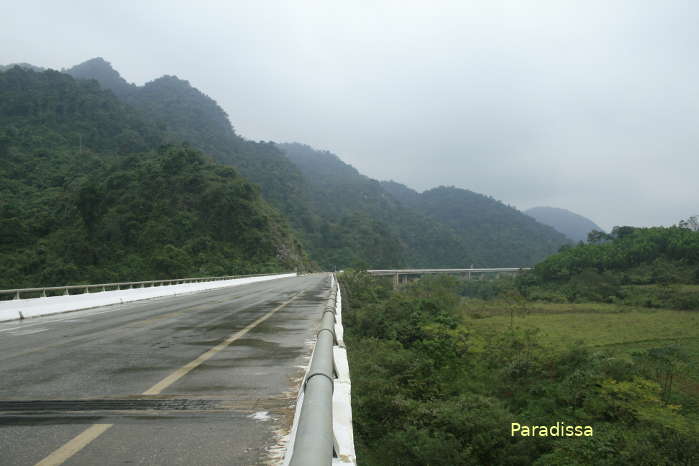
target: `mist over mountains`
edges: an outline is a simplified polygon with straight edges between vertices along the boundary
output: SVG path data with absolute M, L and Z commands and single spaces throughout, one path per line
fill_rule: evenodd
M 588 233 L 594 230 L 601 231 L 604 230 L 591 220 L 585 217 L 565 209 L 550 207 L 534 207 L 525 211 L 526 214 L 534 218 L 539 222 L 552 227 L 565 235 L 574 242 L 586 241 Z
M 141 220 L 150 224 L 160 240 L 153 247 L 177 258 L 169 269 L 150 260 L 147 275 L 214 273 L 206 268 L 206 256 L 191 241 L 202 240 L 210 251 L 217 240 L 236 257 L 235 266 L 218 270 L 227 273 L 252 270 L 254 261 L 265 264 L 265 268 L 320 267 L 325 269 L 355 267 L 408 267 L 531 266 L 569 242 L 563 234 L 492 198 L 463 189 L 442 187 L 419 193 L 395 182 L 380 182 L 363 175 L 335 155 L 300 144 L 249 141 L 236 133 L 227 115 L 213 99 L 176 76 L 163 76 L 138 87 L 125 81 L 104 59 L 96 58 L 60 72 L 14 68 L 4 71 L 0 84 L 5 103 L 0 108 L 3 125 L 3 155 L 12 161 L 3 174 L 0 234 L 7 235 L 22 209 L 65 191 L 76 215 L 70 222 L 78 237 L 84 237 L 86 250 L 94 251 L 109 247 L 117 238 L 126 249 L 139 235 L 123 234 L 124 224 L 135 226 L 135 222 L 109 213 L 120 210 L 113 195 L 125 187 L 147 183 L 149 169 L 159 172 L 165 187 L 187 189 L 180 177 L 187 173 L 218 172 L 217 165 L 232 166 L 243 177 L 221 171 L 220 197 L 206 195 L 207 203 L 185 202 L 192 215 L 185 221 L 169 208 L 156 215 L 156 207 L 141 210 L 152 213 Z M 81 265 L 76 257 L 52 251 L 63 272 L 36 275 L 38 267 L 31 259 L 11 261 L 15 275 L 34 276 L 43 283 L 55 283 L 86 278 L 72 272 Z M 240 232 L 216 233 L 200 222 L 212 222 L 202 211 L 223 203 L 252 202 L 251 220 L 245 218 L 240 209 L 227 210 L 234 218 L 226 228 Z M 42 223 L 41 229 L 23 225 L 31 232 L 22 246 L 27 252 L 63 231 L 65 225 L 44 209 L 32 221 Z M 125 192 L 131 202 L 168 203 L 167 198 L 197 197 L 213 179 L 208 175 L 193 183 L 199 187 L 189 194 L 141 192 L 151 198 L 140 201 Z M 80 191 L 89 185 L 95 209 L 86 216 L 80 213 Z M 239 238 L 247 236 L 270 246 L 251 249 L 258 253 L 247 258 Z M 39 156 L 43 167 L 41 180 L 26 172 Z M 126 172 L 124 183 L 114 183 L 111 172 Z M 178 160 L 179 171 L 166 169 L 168 157 Z M 103 270 L 107 262 L 93 261 L 94 273 Z M 138 267 L 122 266 L 124 274 L 133 273 Z M 236 180 L 228 188 L 226 177 Z M 120 231 L 116 236 L 101 229 Z M 93 105 L 97 95 L 103 104 Z M 132 261 L 141 254 L 133 251 Z

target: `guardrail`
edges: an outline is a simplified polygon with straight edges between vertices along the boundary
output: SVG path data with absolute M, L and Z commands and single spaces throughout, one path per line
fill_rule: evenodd
M 333 279 L 333 288 L 329 302 L 323 314 L 312 359 L 309 370 L 303 385 L 303 402 L 296 432 L 290 466 L 327 466 L 332 463 L 334 440 L 333 430 L 332 401 L 334 389 L 334 380 L 336 376 L 333 355 L 333 347 L 336 341 L 335 330 L 335 303 L 337 291 Z
M 351 403 L 349 370 L 346 351 L 344 347 L 342 322 L 341 293 L 336 278 L 332 275 L 331 282 L 332 290 L 326 307 L 322 315 L 312 359 L 304 381 L 299 399 L 300 410 L 295 421 L 289 446 L 283 466 L 303 466 L 356 465 L 352 426 Z
M 185 283 L 194 283 L 254 277 L 270 275 L 271 274 L 250 274 L 248 275 L 240 275 L 213 277 L 205 277 L 174 279 L 111 283 L 87 285 L 71 285 L 52 287 L 43 287 L 0 290 L 0 296 L 7 295 L 14 295 L 14 299 L 21 299 L 22 293 L 36 293 L 43 297 L 48 297 L 47 292 L 59 294 L 62 290 L 64 295 L 91 293 L 90 290 L 98 289 L 100 291 L 116 290 L 136 288 L 144 288 L 149 287 L 175 285 Z M 70 290 L 83 290 L 79 293 L 70 293 Z

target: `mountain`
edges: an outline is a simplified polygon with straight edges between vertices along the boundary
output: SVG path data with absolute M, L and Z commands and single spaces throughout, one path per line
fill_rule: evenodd
M 40 67 L 27 63 L 11 63 L 13 64 L 4 65 L 0 65 L 0 72 L 6 71 L 15 67 L 21 67 L 19 68 L 36 71 L 42 72 L 40 71 L 45 71 L 45 68 Z
M 301 232 L 307 232 L 317 227 L 313 214 L 309 212 L 304 180 L 297 168 L 291 163 L 273 143 L 250 141 L 237 135 L 225 111 L 211 98 L 194 87 L 187 81 L 174 76 L 163 76 L 140 86 L 129 84 L 103 58 L 95 58 L 64 71 L 77 79 L 96 79 L 101 86 L 114 92 L 121 100 L 140 112 L 144 119 L 157 122 L 170 142 L 185 142 L 211 156 L 220 163 L 235 167 L 245 177 L 260 186 L 264 198 L 286 216 L 294 227 Z
M 321 219 L 323 226 L 313 242 L 317 247 L 317 257 L 331 256 L 335 262 L 349 266 L 368 266 L 376 268 L 393 267 L 462 267 L 471 260 L 456 235 L 443 225 L 434 222 L 423 215 L 403 206 L 381 187 L 379 182 L 359 173 L 354 167 L 345 163 L 336 155 L 326 151 L 318 151 L 306 145 L 295 143 L 287 143 L 278 145 L 303 174 L 307 184 L 312 209 Z
M 525 211 L 526 214 L 534 218 L 539 222 L 552 227 L 562 233 L 575 242 L 586 241 L 588 233 L 593 230 L 604 231 L 599 226 L 589 219 L 565 209 L 550 207 L 534 207 Z
M 77 80 L 57 71 L 36 72 L 16 67 L 0 74 L 0 204 L 0 288 L 59 285 L 76 282 L 101 282 L 278 271 L 308 266 L 301 245 L 281 215 L 261 198 L 258 187 L 240 176 L 233 168 L 221 166 L 199 151 L 185 145 L 167 144 L 167 133 L 94 81 Z
M 63 71 L 77 79 L 94 79 L 98 81 L 103 88 L 111 90 L 115 94 L 120 97 L 130 96 L 137 91 L 137 86 L 131 84 L 124 80 L 118 72 L 112 68 L 111 64 L 102 58 L 98 57 L 84 62 L 69 69 Z
M 485 266 L 530 265 L 556 251 L 566 239 L 546 227 L 496 201 L 479 203 L 457 223 L 449 221 L 421 206 L 431 198 L 413 193 L 424 201 L 412 203 L 390 190 L 382 183 L 365 176 L 333 154 L 316 150 L 301 144 L 279 144 L 247 140 L 236 133 L 226 114 L 214 100 L 178 77 L 164 76 L 140 86 L 129 85 L 104 59 L 94 59 L 65 71 L 81 79 L 95 79 L 104 87 L 111 90 L 127 105 L 158 128 L 167 143 L 186 142 L 220 163 L 234 167 L 247 179 L 259 186 L 262 197 L 284 216 L 311 257 L 326 269 L 352 267 L 462 267 L 472 264 Z M 478 225 L 485 222 L 489 228 L 479 229 Z
M 524 266 L 533 264 L 558 250 L 566 241 L 565 237 L 549 227 L 542 225 L 518 211 L 483 195 L 456 188 L 438 188 L 419 194 L 407 187 L 394 182 L 380 182 L 365 176 L 330 152 L 315 150 L 308 146 L 296 143 L 279 145 L 302 172 L 309 184 L 313 209 L 323 217 L 336 221 L 360 211 L 377 223 L 383 225 L 392 242 L 397 244 L 406 265 L 430 267 L 466 267 L 472 264 L 482 266 Z
M 399 183 L 390 181 L 382 183 L 382 187 L 396 199 L 408 207 L 422 213 L 434 221 L 444 224 L 457 234 L 476 266 L 508 266 L 513 267 L 531 265 L 557 251 L 560 247 L 568 242 L 564 236 L 550 227 L 542 224 L 514 208 L 487 196 L 463 189 L 443 186 L 419 193 Z

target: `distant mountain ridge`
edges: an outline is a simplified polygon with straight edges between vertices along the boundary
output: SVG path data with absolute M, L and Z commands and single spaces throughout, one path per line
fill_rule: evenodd
M 394 182 L 380 182 L 365 176 L 333 154 L 327 151 L 318 151 L 308 146 L 296 143 L 279 145 L 305 176 L 311 188 L 311 196 L 318 209 L 328 209 L 322 215 L 339 217 L 360 211 L 378 222 L 382 222 L 404 251 L 402 255 L 409 266 L 446 267 L 466 267 L 472 264 L 482 266 L 521 266 L 535 263 L 556 251 L 567 241 L 563 235 L 495 199 L 462 189 L 440 187 L 419 194 L 407 187 Z
M 562 233 L 575 242 L 586 241 L 588 233 L 593 230 L 602 231 L 604 230 L 591 220 L 585 217 L 565 209 L 550 207 L 534 207 L 525 211 L 526 214 L 534 218 L 539 222 L 552 227 Z
M 451 205 L 451 213 L 466 217 L 451 223 L 448 212 L 441 216 L 421 206 L 433 198 L 428 194 L 417 204 L 406 201 L 382 183 L 365 176 L 330 152 L 316 150 L 301 144 L 279 144 L 249 141 L 236 134 L 225 111 L 212 99 L 183 80 L 173 76 L 164 76 L 140 86 L 127 83 L 105 59 L 97 58 L 71 68 L 65 71 L 78 79 L 94 79 L 163 130 L 167 141 L 188 143 L 222 163 L 236 168 L 248 179 L 260 186 L 263 197 L 281 212 L 295 229 L 309 255 L 325 268 L 425 266 L 508 265 L 531 265 L 557 250 L 566 241 L 563 236 L 499 202 L 478 194 L 452 188 L 457 197 Z M 458 208 L 459 197 L 473 208 L 471 212 Z M 483 234 L 477 225 L 486 222 L 490 227 L 490 234 Z
M 516 266 L 523 264 L 533 264 L 556 251 L 568 241 L 562 234 L 550 227 L 542 224 L 514 208 L 490 197 L 460 188 L 442 186 L 419 193 L 399 183 L 390 181 L 381 183 L 384 189 L 406 206 L 415 209 L 430 218 L 448 226 L 459 235 L 479 265 Z
M 15 67 L 19 67 L 23 69 L 27 69 L 29 70 L 41 72 L 46 70 L 46 68 L 39 67 L 28 63 L 11 63 L 13 64 L 4 65 L 0 65 L 0 72 L 6 71 Z

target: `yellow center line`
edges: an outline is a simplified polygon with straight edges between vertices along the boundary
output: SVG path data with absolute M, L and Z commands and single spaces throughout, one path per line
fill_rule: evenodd
M 232 334 L 223 341 L 187 364 L 179 368 L 159 382 L 148 389 L 141 395 L 157 395 L 183 377 L 191 371 L 246 334 L 255 327 L 289 304 L 301 294 L 303 290 L 291 298 L 256 320 L 241 330 Z M 62 464 L 112 427 L 115 424 L 94 424 L 53 452 L 34 466 L 58 466 Z

